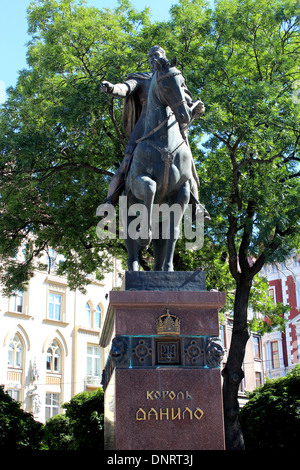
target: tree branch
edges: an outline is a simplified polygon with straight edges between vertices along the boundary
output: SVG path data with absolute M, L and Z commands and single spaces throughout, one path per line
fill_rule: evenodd
M 63 163 L 61 165 L 42 170 L 43 171 L 49 171 L 45 175 L 40 177 L 41 178 L 37 178 L 38 181 L 43 181 L 50 177 L 54 174 L 58 172 L 70 169 L 74 169 L 87 168 L 91 169 L 93 172 L 104 175 L 112 177 L 113 173 L 109 171 L 96 167 L 87 163 Z
M 249 272 L 253 278 L 259 271 L 260 271 L 266 262 L 268 256 L 268 252 L 272 252 L 279 248 L 281 244 L 281 240 L 277 239 L 276 241 L 276 235 L 279 235 L 281 238 L 289 235 L 293 233 L 294 229 L 289 227 L 289 228 L 283 231 L 279 230 L 276 226 L 275 233 L 275 234 L 272 240 L 268 243 L 263 251 L 254 263 L 249 270 Z

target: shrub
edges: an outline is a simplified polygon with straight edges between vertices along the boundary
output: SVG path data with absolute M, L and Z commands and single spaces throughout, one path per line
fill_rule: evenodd
M 249 394 L 249 400 L 245 406 L 241 409 L 239 416 L 245 442 L 246 450 L 267 449 L 296 449 L 298 444 L 300 432 L 300 365 L 297 365 L 293 370 L 284 377 L 277 379 L 267 380 L 266 384 L 260 387 Z
M 104 409 L 104 394 L 101 388 L 93 392 L 83 392 L 76 395 L 67 403 L 64 403 L 62 407 L 66 410 L 64 415 L 58 415 L 48 420 L 44 427 L 44 442 L 46 447 L 50 450 L 99 450 L 103 449 L 103 431 Z
M 42 447 L 42 424 L 34 420 L 33 415 L 21 409 L 20 403 L 14 400 L 4 391 L 4 387 L 0 385 L 0 448 L 3 450 L 40 450 Z
M 74 450 L 85 450 L 90 449 L 99 450 L 103 449 L 103 440 L 104 432 L 103 428 L 104 418 L 104 394 L 102 388 L 100 388 L 93 392 L 83 392 L 74 396 L 69 402 L 64 404 L 63 407 L 66 411 L 66 416 L 69 420 L 71 430 L 73 439 L 72 444 Z
M 72 449 L 72 432 L 70 428 L 70 423 L 68 418 L 64 415 L 60 414 L 48 419 L 44 426 L 43 433 L 43 441 L 47 450 L 68 450 Z

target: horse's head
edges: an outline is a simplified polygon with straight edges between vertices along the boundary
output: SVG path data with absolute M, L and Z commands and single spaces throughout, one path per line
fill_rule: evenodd
M 156 59 L 156 81 L 159 98 L 161 102 L 172 109 L 178 122 L 182 124 L 185 123 L 189 123 L 191 116 L 189 108 L 187 105 L 185 91 L 186 87 L 184 78 L 179 70 L 175 67 L 176 63 L 176 56 L 170 63 L 166 58 L 162 58 Z

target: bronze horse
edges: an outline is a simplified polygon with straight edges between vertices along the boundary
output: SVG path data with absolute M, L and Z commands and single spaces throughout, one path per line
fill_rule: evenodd
M 157 70 L 153 76 L 149 90 L 145 122 L 144 135 L 138 140 L 127 176 L 125 190 L 126 207 L 123 207 L 123 216 L 126 212 L 126 219 L 123 217 L 126 234 L 125 238 L 128 255 L 128 270 L 135 271 L 139 268 L 138 254 L 140 250 L 146 246 L 152 241 L 154 253 L 154 271 L 173 271 L 173 259 L 176 242 L 179 236 L 182 218 L 190 199 L 190 186 L 189 181 L 192 176 L 192 155 L 188 144 L 182 136 L 180 126 L 189 124 L 191 117 L 191 111 L 185 100 L 184 87 L 184 78 L 176 66 L 176 58 L 170 63 L 166 58 L 158 58 L 157 63 Z M 167 225 L 163 223 L 163 215 L 156 210 L 159 206 L 166 209 L 174 207 L 174 211 L 165 210 L 169 218 Z M 130 226 L 135 220 L 139 213 L 139 224 L 135 234 L 130 233 Z

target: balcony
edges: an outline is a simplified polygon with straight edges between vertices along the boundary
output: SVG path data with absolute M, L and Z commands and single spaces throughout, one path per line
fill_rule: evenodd
M 86 389 L 87 388 L 97 388 L 101 387 L 101 376 L 89 375 L 87 375 L 84 381 Z

